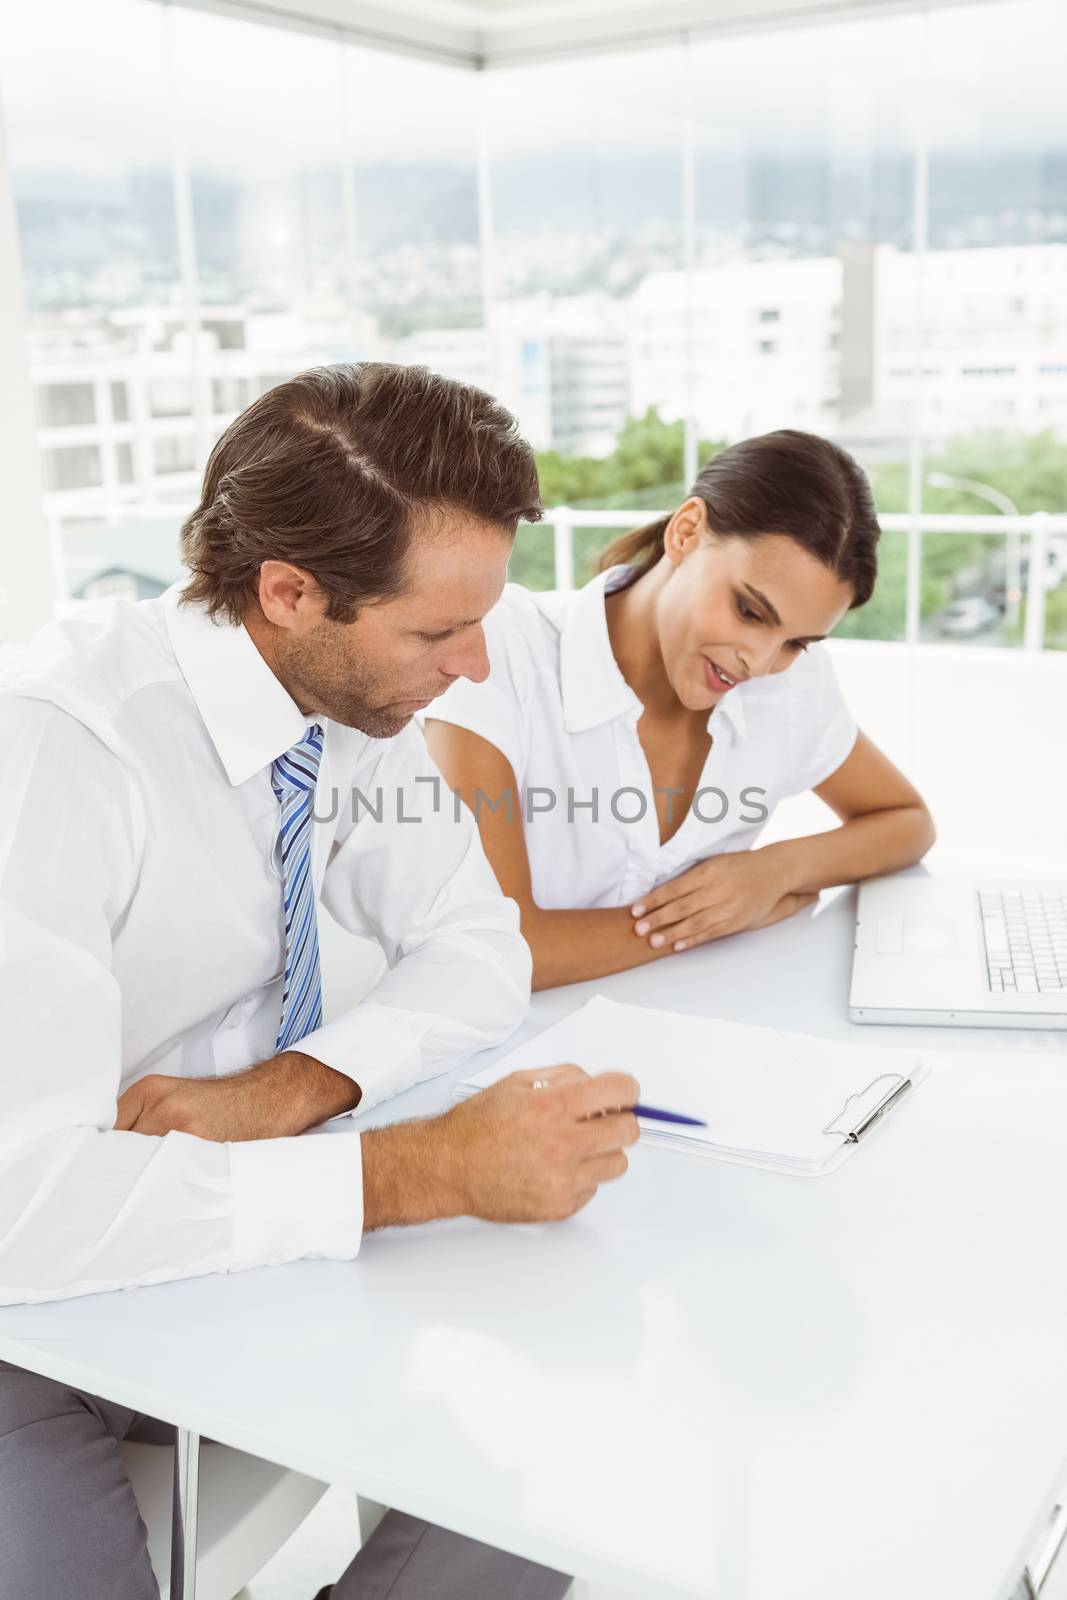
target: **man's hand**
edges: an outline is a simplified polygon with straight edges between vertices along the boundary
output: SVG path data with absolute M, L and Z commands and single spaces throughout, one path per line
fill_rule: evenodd
M 625 1149 L 639 1137 L 636 1116 L 619 1108 L 636 1105 L 640 1088 L 629 1074 L 609 1073 L 591 1077 L 578 1066 L 568 1064 L 513 1074 L 437 1118 L 373 1131 L 363 1136 L 365 1229 L 464 1214 L 500 1222 L 531 1222 L 567 1219 L 591 1200 L 600 1184 L 623 1175 L 628 1165 Z
M 680 951 L 732 933 L 765 927 L 789 916 L 818 900 L 818 894 L 791 892 L 783 870 L 782 857 L 770 848 L 730 853 L 710 857 L 643 897 L 632 909 L 635 934 L 647 938 L 653 947 Z
M 217 1142 L 242 1141 L 294 1135 L 358 1105 L 360 1090 L 352 1080 L 308 1056 L 292 1050 L 237 1074 L 219 1078 L 189 1079 L 150 1073 L 133 1084 L 118 1098 L 116 1128 L 155 1136 L 178 1130 Z

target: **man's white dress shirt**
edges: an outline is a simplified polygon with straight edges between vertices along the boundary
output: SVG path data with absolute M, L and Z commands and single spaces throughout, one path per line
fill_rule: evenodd
M 730 690 L 710 712 L 707 727 L 713 739 L 693 804 L 676 833 L 661 845 L 651 776 L 636 728 L 644 707 L 621 673 L 610 644 L 604 597 L 630 580 L 631 568 L 616 565 L 575 592 L 532 592 L 512 583 L 484 622 L 491 673 L 482 684 L 459 680 L 425 714 L 473 731 L 495 746 L 510 762 L 521 792 L 514 804 L 523 821 L 534 902 L 544 910 L 624 906 L 711 855 L 750 849 L 781 799 L 818 786 L 842 764 L 854 746 L 858 729 L 844 701 L 827 651 L 813 645 L 781 673 L 753 679 Z M 482 804 L 502 806 L 501 796 L 491 794 Z
M 161 1138 L 114 1130 L 117 1095 L 148 1072 L 196 1078 L 229 1074 L 275 1054 L 285 956 L 278 843 L 279 807 L 270 782 L 271 762 L 303 738 L 309 722 L 263 660 L 245 629 L 212 622 L 202 608 L 180 604 L 174 589 L 156 602 L 102 602 L 45 629 L 4 663 L 0 697 L 0 1303 L 33 1301 L 308 1257 L 352 1258 L 363 1231 L 359 1133 L 221 1144 L 175 1132 Z M 305 1037 L 298 1048 L 359 1082 L 364 1109 L 511 1033 L 528 1005 L 530 963 L 514 904 L 501 895 L 468 814 L 441 803 L 418 727 L 383 742 L 328 722 L 315 808 L 313 867 L 317 896 L 344 927 L 380 940 L 389 969 L 362 1003 Z

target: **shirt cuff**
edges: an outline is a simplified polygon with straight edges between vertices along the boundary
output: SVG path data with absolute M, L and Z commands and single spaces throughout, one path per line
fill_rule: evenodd
M 353 1131 L 330 1138 L 290 1137 L 229 1144 L 234 1223 L 232 1271 L 262 1265 L 276 1265 L 303 1258 L 351 1259 L 359 1252 L 363 1225 L 363 1187 L 360 1136 Z
M 364 1001 L 301 1039 L 295 1048 L 352 1079 L 361 1088 L 361 1099 L 354 1111 L 362 1112 L 411 1086 L 420 1076 L 423 1038 L 434 1019 L 405 1013 L 372 1001 Z

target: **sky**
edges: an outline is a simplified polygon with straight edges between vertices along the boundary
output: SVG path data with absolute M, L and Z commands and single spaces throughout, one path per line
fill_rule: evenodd
M 34 4 L 4 7 L 0 30 L 0 86 L 15 170 L 75 169 L 102 175 L 168 163 L 177 143 L 193 165 L 238 175 L 334 164 L 344 148 L 362 162 L 474 161 L 481 115 L 494 159 L 576 150 L 608 156 L 677 148 L 687 116 L 707 149 L 723 143 L 763 150 L 905 148 L 913 144 L 925 113 L 932 145 L 940 149 L 1067 148 L 1067 102 L 1062 85 L 1067 49 L 1067 5 L 1061 0 L 1004 0 L 922 16 L 905 15 L 695 43 L 660 49 L 474 74 L 296 32 L 141 0 L 38 0 Z

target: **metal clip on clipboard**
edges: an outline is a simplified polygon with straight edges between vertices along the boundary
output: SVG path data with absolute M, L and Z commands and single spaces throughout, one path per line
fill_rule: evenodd
M 821 1131 L 826 1135 L 835 1134 L 844 1138 L 845 1142 L 857 1144 L 884 1115 L 895 1106 L 913 1086 L 913 1077 L 896 1074 L 883 1074 L 871 1081 L 864 1090 L 849 1096 L 838 1115 Z M 851 1120 L 854 1106 L 865 1104 L 871 1094 L 881 1083 L 889 1085 L 872 1106 L 855 1121 Z

